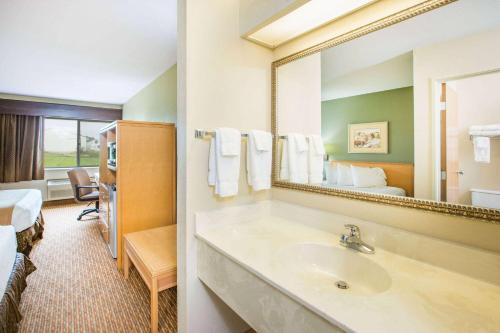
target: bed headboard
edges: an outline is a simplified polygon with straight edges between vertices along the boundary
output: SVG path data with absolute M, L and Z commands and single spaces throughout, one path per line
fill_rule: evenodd
M 414 165 L 410 163 L 375 162 L 352 161 L 338 160 L 329 162 L 332 164 L 338 163 L 364 167 L 379 167 L 383 169 L 387 177 L 388 186 L 403 188 L 406 192 L 407 196 L 414 197 Z

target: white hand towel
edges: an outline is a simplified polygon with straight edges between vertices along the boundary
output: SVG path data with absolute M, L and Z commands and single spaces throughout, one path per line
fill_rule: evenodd
M 324 154 L 325 152 L 323 144 L 322 139 L 319 135 L 309 135 L 308 138 L 309 147 L 308 152 L 308 170 L 309 174 L 308 176 L 309 184 L 321 184 L 323 181 Z
M 220 149 L 222 156 L 240 156 L 241 152 L 241 132 L 238 130 L 230 128 L 219 128 L 216 132 L 216 137 L 220 138 Z
M 272 152 L 271 148 L 272 146 L 272 137 L 271 133 L 257 130 L 253 130 L 249 132 L 247 144 L 247 176 L 248 184 L 256 191 L 267 189 L 270 189 L 271 185 Z
M 268 132 L 259 130 L 253 130 L 249 132 L 249 138 L 251 134 L 252 135 L 255 146 L 258 151 L 271 151 L 272 149 L 272 134 Z
M 215 129 L 215 139 L 211 139 L 211 147 L 209 155 L 209 172 L 208 179 L 209 185 L 215 185 L 215 193 L 222 197 L 232 196 L 238 194 L 238 186 L 240 166 L 241 135 L 237 130 L 233 130 L 238 132 L 238 138 L 240 146 L 238 150 L 234 145 L 235 140 L 237 142 L 235 134 L 223 135 L 220 133 L 229 129 Z M 231 142 L 227 147 L 230 147 L 231 154 L 237 153 L 237 155 L 222 155 L 222 148 L 226 140 Z
M 309 139 L 309 144 L 312 140 L 312 146 L 311 144 L 309 145 L 309 149 L 313 148 L 316 154 L 325 156 L 325 150 L 323 141 L 320 135 L 311 135 L 307 138 Z
M 306 139 L 304 135 L 295 133 L 291 133 L 287 135 L 288 139 L 287 151 L 288 155 L 288 161 L 289 181 L 296 183 L 308 183 L 308 147 Z
M 308 142 L 305 136 L 305 135 L 300 134 L 292 133 L 292 135 L 294 138 L 296 146 L 296 150 L 299 152 L 303 152 L 308 151 L 309 147 Z
M 490 138 L 488 137 L 484 137 L 476 136 L 473 138 L 474 152 L 474 157 L 476 162 L 485 163 L 490 163 Z

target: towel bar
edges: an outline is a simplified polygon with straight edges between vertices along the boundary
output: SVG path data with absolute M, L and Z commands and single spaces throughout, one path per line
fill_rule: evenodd
M 207 137 L 215 137 L 215 131 L 211 131 L 199 129 L 195 129 L 195 138 L 198 139 L 203 139 Z M 244 137 L 248 137 L 248 133 L 241 133 L 241 136 Z M 287 139 L 287 136 L 279 136 L 280 139 Z
M 215 137 L 215 131 L 210 131 L 198 129 L 195 129 L 195 138 L 200 139 L 202 139 L 206 137 Z M 241 136 L 244 137 L 248 137 L 248 134 L 246 133 L 241 133 Z

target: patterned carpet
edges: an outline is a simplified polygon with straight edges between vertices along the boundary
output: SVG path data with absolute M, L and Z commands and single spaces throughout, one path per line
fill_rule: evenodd
M 21 309 L 24 318 L 20 326 L 20 332 L 149 332 L 149 291 L 135 269 L 132 269 L 130 279 L 126 281 L 118 270 L 99 232 L 95 215 L 84 217 L 81 222 L 75 219 L 84 206 L 74 204 L 43 209 L 45 224 L 44 238 L 36 244 L 30 256 L 38 269 L 28 277 L 28 286 L 22 296 Z M 176 332 L 176 289 L 172 288 L 159 294 L 159 332 Z

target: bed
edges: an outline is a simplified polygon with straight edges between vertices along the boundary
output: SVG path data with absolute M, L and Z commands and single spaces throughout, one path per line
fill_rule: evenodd
M 19 311 L 19 304 L 21 300 L 21 295 L 26 287 L 26 277 L 36 269 L 29 259 L 23 254 L 17 252 L 15 227 L 11 226 L 0 226 L 0 318 L 0 333 L 6 333 L 17 332 L 18 324 L 21 320 L 22 316 Z
M 43 237 L 43 228 L 44 222 L 41 212 L 42 200 L 41 191 L 33 189 L 18 189 L 14 190 L 0 190 L 0 225 L 12 225 L 15 229 L 18 247 L 18 251 L 28 256 L 35 241 Z
M 400 196 L 406 196 L 406 192 L 403 188 L 391 186 L 368 187 L 344 186 L 339 185 L 335 185 L 324 183 L 323 186 L 326 187 L 335 189 L 355 191 L 369 193 L 389 195 Z
M 337 160 L 333 161 L 329 161 L 330 165 L 335 166 L 339 164 L 350 165 L 367 168 L 379 168 L 383 170 L 386 176 L 387 186 L 367 187 L 358 187 L 324 183 L 323 186 L 330 188 L 355 191 L 369 193 L 389 195 L 400 196 L 406 196 L 413 197 L 414 193 L 414 167 L 412 163 L 379 162 L 350 161 L 346 160 Z

